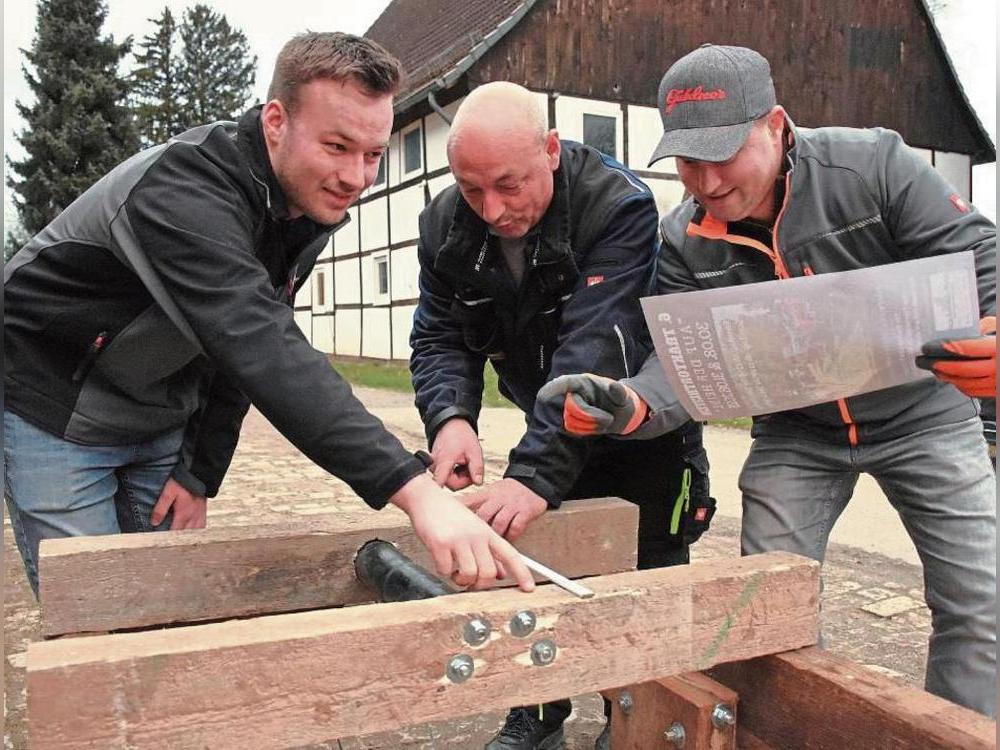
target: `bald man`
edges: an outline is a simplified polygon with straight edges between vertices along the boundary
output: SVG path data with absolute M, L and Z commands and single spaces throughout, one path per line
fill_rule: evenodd
M 562 432 L 560 409 L 535 402 L 539 387 L 560 374 L 586 371 L 617 379 L 634 375 L 652 348 L 637 300 L 649 293 L 655 270 L 658 216 L 651 190 L 620 164 L 589 146 L 561 140 L 549 126 L 539 96 L 511 83 L 495 82 L 471 91 L 457 111 L 448 140 L 448 160 L 457 183 L 437 196 L 420 216 L 420 296 L 411 337 L 411 373 L 434 462 L 433 475 L 438 484 L 456 490 L 483 483 L 483 454 L 476 434 L 487 359 L 498 374 L 501 392 L 526 414 L 526 430 L 511 454 L 503 479 L 463 496 L 464 502 L 508 540 L 515 540 L 536 517 L 569 499 L 620 496 L 640 506 L 639 568 L 651 568 L 688 562 L 688 546 L 707 526 L 713 502 L 708 495 L 708 465 L 699 424 L 688 422 L 676 431 L 651 440 L 623 442 L 601 436 L 578 442 Z M 562 723 L 571 710 L 569 700 L 511 711 L 503 729 L 487 746 L 488 750 L 562 747 Z M 597 747 L 608 746 L 606 729 Z M 544 559 L 558 569 L 559 559 Z

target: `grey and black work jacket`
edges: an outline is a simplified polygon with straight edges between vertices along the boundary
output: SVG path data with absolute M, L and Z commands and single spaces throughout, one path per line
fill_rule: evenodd
M 231 461 L 243 417 L 251 403 L 309 458 L 344 480 L 374 508 L 425 468 L 352 396 L 350 386 L 334 373 L 325 356 L 312 348 L 293 319 L 292 300 L 336 227 L 319 225 L 305 217 L 291 219 L 264 144 L 257 107 L 236 123 L 222 122 L 199 127 L 128 159 L 87 190 L 6 264 L 4 278 L 5 407 L 52 434 L 81 444 L 114 445 L 136 442 L 185 428 L 184 449 L 173 477 L 196 494 L 215 495 Z
M 694 199 L 688 199 L 662 219 L 662 244 L 658 268 L 658 292 L 663 294 L 738 285 L 804 275 L 838 272 L 969 250 L 974 253 L 981 316 L 996 314 L 996 230 L 994 224 L 961 198 L 949 184 L 892 130 L 843 128 L 797 129 L 788 121 L 789 144 L 786 173 L 778 192 L 781 200 L 773 228 L 747 222 L 724 223 L 707 214 Z M 809 437 L 853 444 L 897 437 L 919 430 L 976 416 L 977 404 L 950 385 L 929 376 L 915 382 L 805 408 L 756 417 L 752 434 Z M 677 403 L 654 360 L 630 384 L 666 417 L 678 410 Z M 656 428 L 656 418 L 635 436 L 646 436 Z
M 488 358 L 498 373 L 500 391 L 526 413 L 527 431 L 511 453 L 505 476 L 518 480 L 555 507 L 566 497 L 592 449 L 599 449 L 601 440 L 581 440 L 563 434 L 561 409 L 535 402 L 538 389 L 548 380 L 562 374 L 588 371 L 619 379 L 635 372 L 652 349 L 638 300 L 650 292 L 655 271 L 657 212 L 651 190 L 624 167 L 592 148 L 564 140 L 551 203 L 535 230 L 528 233 L 526 270 L 519 286 L 510 275 L 495 238 L 453 185 L 437 196 L 420 216 L 420 296 L 411 336 L 411 368 L 418 406 L 431 445 L 439 428 L 450 418 L 460 417 L 476 426 L 481 405 L 484 365 Z

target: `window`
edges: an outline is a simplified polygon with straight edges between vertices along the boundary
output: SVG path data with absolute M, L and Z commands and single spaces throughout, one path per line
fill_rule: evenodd
M 408 173 L 420 170 L 422 166 L 422 149 L 421 128 L 418 126 L 403 135 L 404 163 L 404 172 Z
M 389 292 L 389 260 L 387 254 L 373 256 L 374 270 L 374 297 L 376 302 L 383 302 L 388 300 Z
M 315 307 L 324 307 L 326 303 L 326 297 L 325 292 L 326 288 L 325 281 L 325 273 L 320 271 L 316 275 L 316 300 Z
M 374 188 L 384 184 L 386 180 L 386 166 L 389 156 L 388 148 L 383 153 L 379 161 L 379 165 L 377 173 L 372 186 Z
M 583 114 L 583 142 L 613 158 L 617 158 L 616 149 L 616 119 L 613 117 L 588 114 Z

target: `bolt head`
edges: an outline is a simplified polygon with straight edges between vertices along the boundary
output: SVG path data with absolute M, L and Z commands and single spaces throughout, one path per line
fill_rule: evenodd
M 630 715 L 634 707 L 634 700 L 631 693 L 624 689 L 619 695 L 618 700 L 619 706 L 623 714 Z
M 534 664 L 540 666 L 551 664 L 556 659 L 557 649 L 555 643 L 549 639 L 543 639 L 532 645 L 531 652 L 531 659 Z
M 462 683 L 472 676 L 474 672 L 474 663 L 471 657 L 465 654 L 458 654 L 450 659 L 446 668 L 446 675 L 449 680 L 454 683 Z
M 469 645 L 476 646 L 481 645 L 487 641 L 491 633 L 491 627 L 489 622 L 482 618 L 474 618 L 467 623 L 463 629 L 463 638 Z
M 711 720 L 713 724 L 717 729 L 721 729 L 735 725 L 736 719 L 733 709 L 728 704 L 719 703 L 714 706 L 711 715 Z
M 683 748 L 686 740 L 686 734 L 683 725 L 679 722 L 674 722 L 672 725 L 664 734 L 665 739 L 676 747 L 679 748 Z
M 525 637 L 531 634 L 534 630 L 537 623 L 537 619 L 534 613 L 529 610 L 521 610 L 512 617 L 509 624 L 511 634 L 517 637 Z

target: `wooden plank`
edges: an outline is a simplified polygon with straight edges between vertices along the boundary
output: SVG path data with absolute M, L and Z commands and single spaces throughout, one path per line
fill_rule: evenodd
M 742 663 L 719 666 L 709 671 L 710 676 L 737 691 L 741 697 L 739 725 L 768 745 L 781 748 L 809 748 L 813 750 L 840 750 L 844 748 L 883 748 L 923 750 L 977 750 L 996 747 L 996 723 L 981 715 L 918 689 L 902 685 L 876 672 L 816 648 L 808 649 L 756 659 Z
M 651 681 L 604 693 L 611 701 L 612 709 L 611 734 L 611 747 L 617 750 L 645 750 L 675 747 L 665 740 L 665 733 L 677 722 L 684 730 L 683 750 L 733 750 L 737 747 L 735 725 L 716 728 L 711 719 L 712 710 L 719 704 L 726 705 L 736 714 L 738 696 L 734 691 L 698 672 L 694 672 Z M 620 699 L 623 692 L 629 694 L 627 711 Z
M 355 577 L 352 560 L 361 544 L 375 537 L 395 543 L 405 553 L 432 571 L 433 563 L 402 512 L 389 508 L 380 512 L 334 513 L 306 521 L 276 525 L 46 540 L 41 544 L 40 565 L 42 632 L 46 637 L 72 632 L 105 631 L 182 622 L 206 621 L 241 616 L 297 611 L 373 601 L 372 595 Z M 520 550 L 572 578 L 636 569 L 638 507 L 617 498 L 576 500 L 538 518 L 517 543 Z
M 29 646 L 27 660 L 28 722 L 35 748 L 125 748 L 290 747 L 547 700 L 639 682 L 813 643 L 818 629 L 819 566 L 813 561 L 782 552 L 738 559 L 619 574 L 586 579 L 596 596 L 581 600 L 549 584 L 528 595 L 515 589 L 463 593 L 429 600 L 359 606 L 141 632 L 34 643 Z M 473 648 L 462 641 L 462 630 L 472 615 L 490 620 L 494 632 L 485 644 Z M 475 658 L 475 674 L 457 685 L 444 676 L 447 662 L 461 652 Z M 507 624 L 516 611 L 530 607 L 539 625 L 527 638 L 513 637 Z M 552 664 L 536 667 L 529 656 L 532 643 L 551 638 L 558 650 Z

